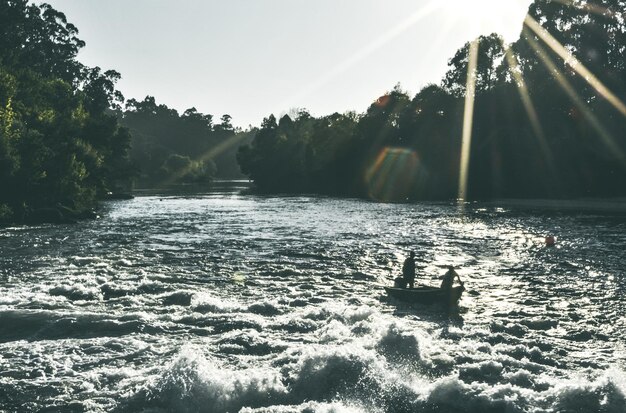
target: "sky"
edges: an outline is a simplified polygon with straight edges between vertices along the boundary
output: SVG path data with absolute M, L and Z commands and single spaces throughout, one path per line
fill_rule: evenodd
M 278 116 L 303 107 L 315 116 L 350 111 L 363 112 L 374 100 L 398 84 L 412 96 L 429 83 L 439 83 L 447 70 L 447 62 L 463 44 L 481 34 L 500 33 L 509 42 L 515 41 L 520 33 L 524 16 L 531 0 L 181 0 L 45 0 L 78 27 L 80 37 L 86 44 L 78 59 L 86 65 L 116 70 L 123 75 L 117 87 L 126 97 L 141 100 L 147 95 L 154 96 L 158 102 L 181 111 L 191 107 L 219 118 L 223 114 L 231 114 L 233 125 L 245 128 L 260 125 L 262 119 L 272 113 Z

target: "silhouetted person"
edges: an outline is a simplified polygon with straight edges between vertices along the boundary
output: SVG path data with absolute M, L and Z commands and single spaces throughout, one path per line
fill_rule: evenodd
M 394 279 L 394 287 L 397 288 L 406 288 L 407 283 L 405 279 L 401 276 L 399 276 Z
M 405 283 L 408 284 L 409 288 L 414 288 L 415 272 L 415 263 L 414 259 L 415 257 L 415 253 L 411 252 L 409 257 L 404 260 L 402 272 Z M 405 286 L 406 289 L 406 284 Z
M 444 274 L 443 279 L 441 285 L 441 289 L 449 291 L 451 290 L 454 283 L 455 278 L 458 278 L 462 286 L 462 283 L 458 274 L 454 269 L 452 265 L 448 266 L 448 271 Z

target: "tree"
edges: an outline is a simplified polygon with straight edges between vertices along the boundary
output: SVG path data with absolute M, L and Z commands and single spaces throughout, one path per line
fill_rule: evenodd
M 504 55 L 503 40 L 500 36 L 494 33 L 488 36 L 481 36 L 476 40 L 478 43 L 478 50 L 476 68 L 476 82 L 475 89 L 477 94 L 482 94 L 494 88 L 498 81 L 498 66 L 502 64 Z M 446 74 L 443 81 L 443 85 L 446 90 L 458 97 L 463 97 L 465 95 L 469 66 L 471 43 L 469 42 L 456 52 L 456 54 L 448 61 L 449 70 Z
M 472 119 L 468 197 L 475 199 L 506 197 L 624 196 L 626 176 L 626 118 L 623 104 L 626 100 L 626 22 L 623 12 L 626 8 L 626 0 L 603 0 L 566 2 L 554 0 L 537 0 L 529 7 L 529 15 L 543 28 L 538 31 L 529 18 L 520 39 L 509 46 L 496 34 L 479 37 L 476 59 L 476 91 Z M 450 60 L 450 67 L 441 85 L 427 85 L 412 100 L 398 86 L 378 99 L 362 114 L 351 116 L 335 114 L 318 118 L 296 116 L 293 112 L 277 121 L 273 116 L 266 119 L 251 145 L 242 147 L 238 155 L 242 170 L 252 178 L 260 190 L 302 192 L 307 191 L 362 196 L 390 200 L 455 198 L 458 191 L 461 140 L 471 44 L 467 43 Z
M 33 208 L 56 206 L 60 203 L 67 207 L 82 210 L 92 207 L 97 197 L 115 188 L 126 179 L 125 173 L 131 170 L 127 157 L 129 138 L 127 131 L 121 129 L 110 112 L 124 97 L 114 88 L 119 76 L 118 72 L 85 67 L 76 60 L 77 52 L 85 43 L 77 37 L 78 29 L 68 22 L 63 14 L 46 4 L 40 6 L 28 4 L 26 0 L 13 0 L 0 3 L 0 201 L 3 211 L 11 210 L 14 218 L 25 215 Z
M 243 178 L 236 161 L 236 150 L 240 143 L 251 139 L 248 132 L 242 132 L 232 127 L 230 115 L 223 115 L 219 124 L 213 125 L 213 115 L 200 113 L 195 107 L 189 108 L 180 115 L 177 111 L 157 102 L 153 96 L 147 96 L 142 102 L 132 99 L 128 100 L 125 111 L 118 113 L 120 122 L 131 130 L 132 144 L 131 158 L 140 170 L 138 185 L 145 187 L 155 187 L 182 182 L 210 182 L 212 178 Z M 167 166 L 168 160 L 179 156 L 189 159 L 190 173 L 181 174 Z

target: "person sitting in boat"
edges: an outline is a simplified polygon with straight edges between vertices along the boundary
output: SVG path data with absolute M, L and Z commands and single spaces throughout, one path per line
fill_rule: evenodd
M 401 276 L 399 276 L 394 279 L 394 288 L 406 288 L 407 282 L 406 284 L 406 280 Z
M 440 288 L 443 290 L 450 291 L 452 288 L 456 277 L 458 279 L 462 286 L 463 285 L 458 274 L 452 265 L 451 265 L 449 266 L 448 267 L 448 271 L 444 274 L 442 282 Z
M 409 257 L 404 260 L 402 272 L 405 284 L 403 288 L 406 288 L 406 284 L 410 288 L 414 288 L 415 272 L 415 263 L 414 259 L 416 254 L 412 251 Z

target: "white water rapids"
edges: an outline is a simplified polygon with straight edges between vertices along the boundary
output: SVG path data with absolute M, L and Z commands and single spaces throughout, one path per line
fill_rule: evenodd
M 149 196 L 105 204 L 101 219 L 70 225 L 0 228 L 0 412 L 244 412 L 248 413 L 465 412 L 626 412 L 626 294 L 626 215 L 606 213 L 576 212 L 561 213 L 470 204 L 461 213 L 456 206 L 441 203 L 395 204 L 317 197 L 260 197 L 227 190 L 188 196 Z M 410 308 L 387 301 L 383 289 L 400 271 L 402 261 L 411 249 L 417 253 L 418 282 L 437 286 L 447 264 L 455 264 L 468 289 L 455 313 L 427 307 Z M 546 248 L 542 238 L 549 233 L 557 234 L 557 247 Z

